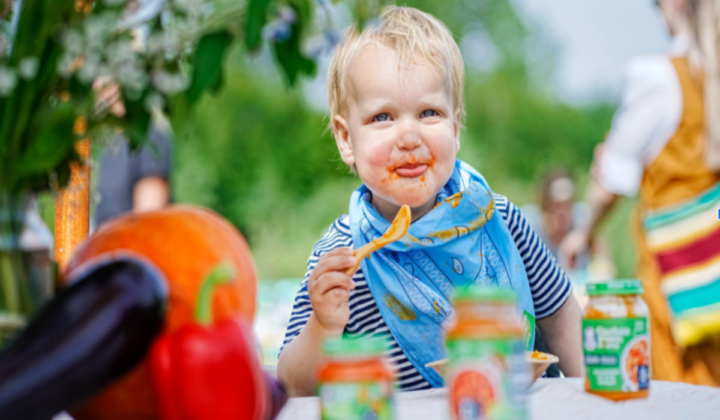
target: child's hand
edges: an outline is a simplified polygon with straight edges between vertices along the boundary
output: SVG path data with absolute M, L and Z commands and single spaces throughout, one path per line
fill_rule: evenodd
M 355 265 L 354 249 L 344 247 L 335 249 L 321 257 L 308 280 L 308 290 L 314 316 L 320 325 L 330 333 L 341 334 L 349 319 L 350 312 L 349 305 L 349 292 L 355 288 L 355 283 L 346 271 Z

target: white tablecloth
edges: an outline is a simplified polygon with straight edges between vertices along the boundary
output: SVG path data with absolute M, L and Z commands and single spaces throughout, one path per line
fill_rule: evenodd
M 624 420 L 628 419 L 677 420 L 685 419 L 696 420 L 720 420 L 720 389 L 667 382 L 655 381 L 651 383 L 650 398 L 642 400 L 636 400 L 616 403 L 585 393 L 580 379 L 572 378 L 561 379 L 539 379 L 530 389 L 529 402 L 530 420 Z M 434 390 L 398 393 L 395 402 L 396 406 L 397 420 L 423 420 L 448 419 L 446 388 Z M 318 397 L 292 398 L 280 414 L 278 420 L 320 420 Z

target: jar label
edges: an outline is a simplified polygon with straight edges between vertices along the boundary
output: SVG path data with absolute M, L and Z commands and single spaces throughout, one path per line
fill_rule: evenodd
M 449 340 L 447 344 L 449 361 L 447 373 L 451 418 L 456 420 L 491 419 L 526 419 L 526 391 L 530 382 L 530 372 L 526 361 L 523 340 L 469 340 Z
M 526 350 L 533 350 L 533 338 L 535 330 L 536 318 L 525 310 L 522 317 L 522 322 L 524 334 L 524 341 Z
M 326 420 L 389 420 L 393 419 L 392 410 L 392 384 L 388 382 L 363 382 L 355 383 L 333 382 L 320 384 L 319 394 L 321 398 L 321 419 Z
M 650 378 L 649 366 L 650 358 L 650 346 L 647 317 L 638 318 L 604 319 L 584 319 L 582 323 L 583 329 L 583 343 L 587 382 L 592 391 L 608 391 L 631 392 L 648 389 Z

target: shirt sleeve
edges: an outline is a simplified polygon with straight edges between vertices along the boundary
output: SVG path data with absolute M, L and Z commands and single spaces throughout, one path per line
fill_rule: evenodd
M 550 316 L 559 310 L 572 293 L 572 288 L 568 278 L 548 249 L 531 227 L 518 208 L 505 197 L 495 194 L 496 207 L 503 218 L 515 242 L 525 267 L 533 300 L 536 318 L 541 319 Z
M 158 177 L 166 180 L 169 179 L 171 163 L 171 141 L 169 131 L 151 125 L 148 142 L 134 155 L 132 156 L 134 169 L 135 182 L 147 177 Z
M 599 183 L 614 194 L 630 196 L 635 195 L 638 191 L 645 167 L 655 159 L 676 131 L 682 115 L 682 93 L 676 73 L 669 58 L 665 56 L 638 57 L 627 64 L 621 104 L 614 117 L 611 131 L 608 135 L 599 162 Z

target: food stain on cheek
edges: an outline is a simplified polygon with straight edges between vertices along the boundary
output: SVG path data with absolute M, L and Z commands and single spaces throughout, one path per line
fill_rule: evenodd
M 413 309 L 408 307 L 404 305 L 394 296 L 385 294 L 384 297 L 385 303 L 391 310 L 397 316 L 402 320 L 411 321 L 417 319 L 417 316 Z

